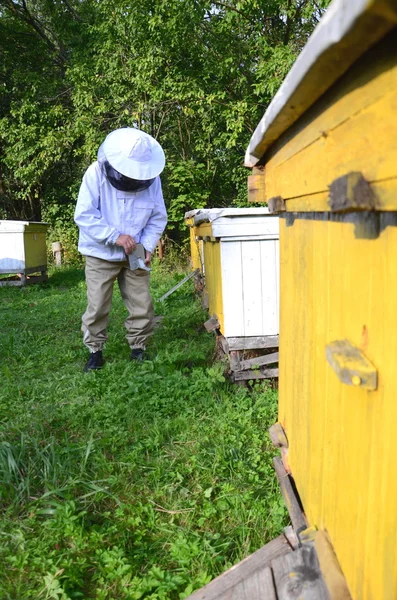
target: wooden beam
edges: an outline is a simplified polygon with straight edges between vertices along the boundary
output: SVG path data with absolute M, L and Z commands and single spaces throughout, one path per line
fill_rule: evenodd
M 234 381 L 239 381 L 259 379 L 264 379 L 277 378 L 279 375 L 279 369 L 265 369 L 261 368 L 263 369 L 256 370 L 235 371 L 232 376 Z
M 276 336 L 240 337 L 228 337 L 227 339 L 230 350 L 252 350 L 266 348 L 277 348 L 279 345 L 279 337 L 277 334 Z
M 276 472 L 285 504 L 286 504 L 293 528 L 298 536 L 300 532 L 306 530 L 308 526 L 308 523 L 302 509 L 301 503 L 294 486 L 292 478 L 288 475 L 280 458 L 276 456 L 273 461 Z
M 216 330 L 219 329 L 220 325 L 219 321 L 216 315 L 213 315 L 211 318 L 204 323 L 204 326 L 207 332 L 211 332 Z
M 278 596 L 270 594 L 271 588 L 269 574 L 263 572 L 268 569 L 271 562 L 279 557 L 292 552 L 290 545 L 284 535 L 281 535 L 270 542 L 227 571 L 199 590 L 190 595 L 186 600 L 225 600 L 235 598 L 241 600 L 272 600 Z M 261 579 L 260 595 L 248 595 L 243 590 L 244 586 L 241 587 L 239 596 L 234 594 L 236 588 L 250 579 L 254 574 L 256 579 Z M 269 596 L 264 595 L 264 591 L 268 592 Z M 249 592 L 252 594 L 252 586 Z
M 284 430 L 281 424 L 278 422 L 269 428 L 269 434 L 272 442 L 275 447 L 282 448 L 288 448 L 288 440 Z
M 351 600 L 351 596 L 347 586 L 346 580 L 343 574 L 336 555 L 327 532 L 322 530 L 316 532 L 315 541 L 315 546 L 321 570 L 327 586 L 331 600 Z
M 329 203 L 332 212 L 338 212 L 367 211 L 375 209 L 376 201 L 375 195 L 369 183 L 366 181 L 361 172 L 352 172 L 334 180 L 330 186 L 330 196 Z
M 248 176 L 248 202 L 263 203 L 267 201 L 266 194 L 266 184 L 264 168 L 262 166 L 261 168 L 253 167 L 252 174 Z
M 279 353 L 277 352 L 241 361 L 240 362 L 240 370 L 244 370 L 258 367 L 275 363 L 277 363 L 279 359 Z
M 286 206 L 285 202 L 281 196 L 276 196 L 271 198 L 270 197 L 268 204 L 269 212 L 272 213 L 276 213 L 285 212 L 286 210 Z

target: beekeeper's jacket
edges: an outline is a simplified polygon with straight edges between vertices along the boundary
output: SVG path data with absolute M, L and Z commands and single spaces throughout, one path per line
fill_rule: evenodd
M 167 221 L 167 215 L 159 175 L 148 189 L 137 192 L 123 192 L 116 189 L 109 183 L 98 162 L 94 162 L 87 170 L 83 178 L 78 197 L 74 219 L 79 228 L 79 238 L 78 249 L 81 254 L 95 257 L 111 261 L 121 261 L 126 259 L 124 248 L 114 244 L 120 234 L 128 234 L 134 238 L 135 242 L 143 244 L 146 250 L 153 252 L 165 228 Z

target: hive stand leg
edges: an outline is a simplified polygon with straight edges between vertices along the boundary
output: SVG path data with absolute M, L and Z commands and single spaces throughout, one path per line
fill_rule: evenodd
M 229 359 L 230 367 L 232 371 L 239 371 L 240 369 L 240 364 L 243 352 L 239 350 L 233 350 L 229 352 Z

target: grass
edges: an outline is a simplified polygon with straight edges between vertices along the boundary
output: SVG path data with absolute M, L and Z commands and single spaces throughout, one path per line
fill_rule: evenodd
M 277 393 L 264 383 L 252 385 L 250 389 L 234 386 L 224 378 L 224 364 L 214 360 L 214 337 L 206 333 L 202 325 L 206 318 L 190 281 L 155 310 L 165 316 L 149 347 L 153 360 L 140 364 L 131 363 L 122 325 L 125 314 L 119 292 L 115 292 L 104 370 L 86 375 L 81 371 L 87 357 L 80 333 L 80 317 L 85 308 L 84 272 L 78 269 L 64 269 L 53 273 L 48 283 L 24 288 L 0 288 L 0 521 L 0 596 L 2 600 L 57 599 L 173 600 L 183 598 L 274 537 L 287 522 L 271 463 L 273 452 L 265 430 L 276 420 Z M 152 276 L 152 294 L 157 299 L 185 275 L 157 265 Z

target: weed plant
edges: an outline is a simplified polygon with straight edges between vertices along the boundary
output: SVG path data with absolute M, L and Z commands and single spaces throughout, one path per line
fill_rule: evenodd
M 249 389 L 232 385 L 224 376 L 224 364 L 214 361 L 214 337 L 206 333 L 202 325 L 207 317 L 189 282 L 155 309 L 164 318 L 149 347 L 151 360 L 140 364 L 130 362 L 122 324 L 125 313 L 119 293 L 115 293 L 105 354 L 107 361 L 103 371 L 85 374 L 81 371 L 88 355 L 80 336 L 80 317 L 85 308 L 84 273 L 78 269 L 64 269 L 53 272 L 48 283 L 24 288 L 0 288 L 0 507 L 0 599 L 5 600 L 72 600 L 94 598 L 98 600 L 181 599 L 277 535 L 285 522 L 285 513 L 271 465 L 272 451 L 265 430 L 276 420 L 277 394 L 263 383 L 255 384 Z M 185 275 L 178 268 L 156 264 L 152 278 L 153 297 L 158 298 Z

